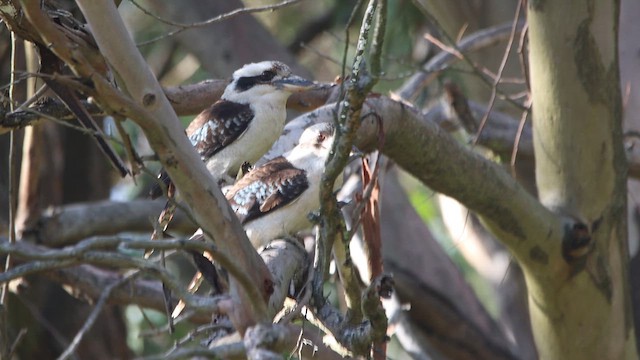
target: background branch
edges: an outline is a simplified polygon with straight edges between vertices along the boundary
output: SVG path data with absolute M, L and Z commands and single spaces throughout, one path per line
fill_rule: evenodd
M 164 92 L 171 104 L 177 115 L 195 115 L 219 99 L 228 83 L 228 80 L 211 79 L 192 84 L 182 85 L 174 87 L 164 87 Z M 26 109 L 20 109 L 14 112 L 0 103 L 0 135 L 12 130 L 34 125 L 42 120 L 46 120 L 41 114 L 63 120 L 69 120 L 74 119 L 73 115 L 61 101 L 51 98 L 43 97 Z M 324 104 L 336 87 L 331 84 L 326 84 L 326 86 L 294 94 L 289 99 L 287 105 L 289 109 L 300 111 L 308 111 L 316 108 Z M 94 103 L 83 101 L 81 103 L 91 115 L 105 115 L 104 111 Z
M 90 236 L 105 235 L 111 235 L 123 232 L 137 232 L 150 233 L 154 220 L 164 207 L 164 200 L 136 200 L 127 202 L 117 202 L 107 201 L 88 203 L 79 203 L 51 208 L 45 211 L 34 227 L 24 231 L 23 240 L 32 240 L 38 243 L 52 247 L 58 247 L 68 245 Z M 170 231 L 184 234 L 195 231 L 197 228 L 182 211 L 178 209 L 172 222 Z
M 500 166 L 459 144 L 441 128 L 435 124 L 425 120 L 423 116 L 412 107 L 383 96 L 369 96 L 363 107 L 363 113 L 376 113 L 383 121 L 385 141 L 382 152 L 415 177 L 432 189 L 455 198 L 480 215 L 486 223 L 501 239 L 523 265 L 542 266 L 538 259 L 533 259 L 529 256 L 531 247 L 539 246 L 541 250 L 554 251 L 550 248 L 561 246 L 559 244 L 523 242 L 523 239 L 544 239 L 549 231 L 560 233 L 564 230 L 562 221 L 546 209 Z M 363 119 L 354 144 L 365 151 L 370 151 L 378 147 L 378 121 L 371 116 Z M 330 104 L 302 116 L 302 121 L 325 122 L 332 121 L 335 105 Z M 422 156 L 414 156 L 418 152 Z

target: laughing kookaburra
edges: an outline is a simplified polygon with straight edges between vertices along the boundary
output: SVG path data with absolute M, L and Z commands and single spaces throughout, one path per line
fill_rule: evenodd
M 298 145 L 283 156 L 277 157 L 250 171 L 227 192 L 226 196 L 231 206 L 243 225 L 249 239 L 256 248 L 266 245 L 269 241 L 282 236 L 293 235 L 300 231 L 312 227 L 307 215 L 319 208 L 319 193 L 321 178 L 334 139 L 334 126 L 329 123 L 320 123 L 307 128 L 301 136 Z M 336 187 L 342 186 L 342 175 L 336 182 Z
M 245 230 L 250 241 L 255 248 L 262 247 L 272 240 L 297 233 L 312 226 L 307 215 L 319 208 L 319 191 L 322 174 L 333 143 L 334 127 L 329 123 L 319 123 L 308 128 L 302 133 L 297 146 L 282 156 L 277 157 L 251 170 L 228 190 L 226 197 Z M 172 318 L 178 317 L 186 305 L 181 301 L 173 311 Z M 213 272 L 201 267 L 204 262 L 196 261 L 197 267 L 204 274 Z M 204 235 L 200 228 L 190 239 L 202 239 Z M 197 274 L 189 287 L 195 288 L 199 278 Z M 336 181 L 336 187 L 342 186 L 342 175 Z M 208 281 L 215 287 L 216 281 Z M 197 260 L 199 256 L 193 256 Z
M 229 182 L 229 178 L 234 178 L 243 163 L 253 163 L 266 153 L 277 139 L 283 130 L 286 118 L 286 101 L 292 93 L 313 87 L 315 83 L 291 74 L 289 66 L 277 61 L 265 61 L 257 63 L 248 64 L 233 73 L 233 78 L 218 101 L 198 115 L 186 129 L 187 135 L 209 171 L 218 182 Z M 162 194 L 160 187 L 156 185 L 149 194 L 154 198 Z M 159 177 L 168 187 L 171 181 L 163 170 Z

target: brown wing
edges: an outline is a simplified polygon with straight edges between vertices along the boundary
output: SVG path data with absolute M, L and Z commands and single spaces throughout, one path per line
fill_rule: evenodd
M 289 204 L 307 189 L 309 185 L 305 171 L 300 169 L 296 168 L 283 157 L 278 157 L 251 171 L 234 185 L 227 194 L 227 198 L 232 208 L 240 220 L 242 224 L 265 215 L 271 211 Z
M 204 162 L 205 161 L 231 143 L 243 134 L 254 117 L 254 113 L 248 104 L 241 104 L 225 100 L 219 100 L 210 107 L 199 114 L 190 124 L 187 128 L 186 132 L 192 144 Z M 156 182 L 149 191 L 150 198 L 154 199 L 162 195 L 162 189 Z M 171 180 L 165 171 L 162 169 L 158 177 L 166 186 L 172 185 Z
M 254 113 L 248 104 L 241 104 L 226 100 L 219 100 L 209 108 L 205 110 L 196 117 L 187 128 L 186 132 L 192 144 L 203 160 L 206 160 L 240 137 L 247 129 L 254 117 Z

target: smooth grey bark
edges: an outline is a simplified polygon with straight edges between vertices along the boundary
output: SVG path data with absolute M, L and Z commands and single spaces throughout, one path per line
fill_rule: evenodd
M 640 2 L 632 0 L 622 0 L 620 14 L 619 45 L 621 88 L 623 100 L 623 122 L 625 132 L 640 131 L 640 119 L 637 115 L 640 111 L 640 60 L 637 42 L 634 34 L 640 33 L 640 22 L 636 21 L 634 14 L 640 13 Z M 640 326 L 640 255 L 640 208 L 638 203 L 640 199 L 640 182 L 635 179 L 628 181 L 628 227 L 629 231 L 628 235 L 629 249 L 631 259 L 630 266 L 630 274 L 631 290 L 635 327 Z M 636 155 L 640 144 L 640 139 L 634 136 L 627 136 L 625 140 L 625 148 L 629 151 L 633 151 Z M 630 176 L 634 173 L 638 173 L 639 168 L 630 159 Z M 640 340 L 636 332 L 636 343 Z
M 600 1 L 580 3 L 533 1 L 528 4 L 531 83 L 533 106 L 533 121 L 537 187 L 541 203 L 567 222 L 565 233 L 554 233 L 532 240 L 563 244 L 562 251 L 544 252 L 548 255 L 546 266 L 535 270 L 525 267 L 533 329 L 541 358 L 549 359 L 573 359 L 586 358 L 629 359 L 638 358 L 629 298 L 626 208 L 626 162 L 622 141 L 622 110 L 618 61 L 618 33 L 619 1 Z

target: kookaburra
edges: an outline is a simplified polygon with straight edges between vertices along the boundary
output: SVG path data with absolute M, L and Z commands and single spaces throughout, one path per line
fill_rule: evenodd
M 277 157 L 251 170 L 228 190 L 226 197 L 255 249 L 261 247 L 274 239 L 295 234 L 312 226 L 308 218 L 308 214 L 320 208 L 319 199 L 320 183 L 325 164 L 331 150 L 334 137 L 334 126 L 330 123 L 320 123 L 307 128 L 300 137 L 298 145 L 282 156 Z M 202 256 L 194 255 L 197 266 L 205 277 L 215 275 L 215 270 L 207 269 L 210 265 L 205 261 L 198 261 Z M 172 317 L 176 318 L 184 308 L 185 304 L 181 301 L 173 311 Z M 190 239 L 202 239 L 204 235 L 200 228 Z M 190 289 L 195 288 L 200 278 L 197 274 L 189 286 Z M 335 182 L 335 187 L 342 186 L 342 175 Z M 217 288 L 218 280 L 208 280 L 212 286 Z M 207 267 L 201 266 L 207 263 Z
M 220 99 L 210 107 L 199 114 L 186 129 L 187 135 L 209 171 L 218 182 L 233 179 L 243 163 L 253 163 L 266 153 L 279 136 L 283 130 L 286 118 L 286 101 L 292 93 L 312 88 L 315 83 L 292 74 L 289 66 L 277 61 L 265 61 L 248 64 L 233 73 L 233 77 Z M 162 192 L 160 186 L 155 186 L 149 195 L 154 198 L 160 196 Z M 158 177 L 168 186 L 171 181 L 163 170 Z
M 265 245 L 271 240 L 282 236 L 293 235 L 312 226 L 307 215 L 319 208 L 319 193 L 322 174 L 333 143 L 334 127 L 329 123 L 319 123 L 308 128 L 303 132 L 297 146 L 282 156 L 275 158 L 252 170 L 230 188 L 226 196 L 232 208 L 240 220 L 253 246 L 257 248 Z M 336 188 L 342 185 L 342 175 L 335 183 Z

